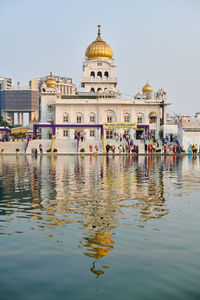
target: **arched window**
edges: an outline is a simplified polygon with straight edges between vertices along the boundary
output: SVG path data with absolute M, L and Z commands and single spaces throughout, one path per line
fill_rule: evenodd
M 105 71 L 104 74 L 104 76 L 108 78 L 109 76 L 109 75 L 108 71 Z
M 93 71 L 91 71 L 90 75 L 91 77 L 95 77 L 95 72 Z
M 124 122 L 130 122 L 130 114 L 129 113 L 125 113 L 124 116 Z
M 82 113 L 77 113 L 76 116 L 76 122 L 78 123 L 82 123 L 83 121 L 83 117 Z
M 100 88 L 98 88 L 97 91 L 98 92 L 102 91 L 102 89 Z
M 109 110 L 107 111 L 106 112 L 106 122 L 109 123 L 116 122 L 115 115 L 114 111 Z
M 93 92 L 95 92 L 95 89 L 92 87 L 90 91 Z
M 144 117 L 143 113 L 138 113 L 137 116 L 137 122 L 138 124 L 142 124 L 143 122 Z
M 63 122 L 65 123 L 69 122 L 69 117 L 68 113 L 65 112 L 63 115 Z
M 97 76 L 98 76 L 102 78 L 102 72 L 100 71 L 98 71 Z
M 149 123 L 151 124 L 156 123 L 157 119 L 157 114 L 155 112 L 151 112 L 149 115 Z
M 106 89 L 108 88 L 104 88 L 104 91 L 108 90 Z
M 95 114 L 94 113 L 90 113 L 90 122 L 94 123 L 95 121 Z

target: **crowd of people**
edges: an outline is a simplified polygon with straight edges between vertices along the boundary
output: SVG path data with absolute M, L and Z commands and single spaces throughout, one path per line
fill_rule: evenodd
M 130 134 L 126 134 L 122 135 L 114 134 L 114 139 L 115 137 L 116 143 L 110 146 L 109 142 L 106 146 L 106 153 L 114 153 L 118 152 L 119 154 L 124 153 L 128 154 L 129 153 L 134 153 L 138 154 L 139 152 L 147 154 L 158 153 L 175 154 L 182 153 L 186 152 L 183 145 L 182 147 L 177 140 L 174 142 L 169 141 L 168 137 L 162 138 L 158 141 L 153 134 L 146 135 L 142 134 L 140 138 L 140 142 L 138 144 L 138 140 L 135 144 L 133 138 L 131 138 Z M 190 145 L 188 149 L 188 153 L 200 153 L 200 146 L 199 144 L 199 150 L 197 144 L 196 145 Z M 144 151 L 145 152 L 142 151 L 143 149 L 140 147 L 144 147 Z
M 188 148 L 185 151 L 184 147 L 179 144 L 178 140 L 171 142 L 167 136 L 158 140 L 157 140 L 153 134 L 145 135 L 147 134 L 142 134 L 139 140 L 136 140 L 136 135 L 132 139 L 130 132 L 122 134 L 117 134 L 119 133 L 114 132 L 114 142 L 110 143 L 111 141 L 107 143 L 105 147 L 106 153 L 116 153 L 123 154 L 136 153 L 134 154 L 143 153 L 150 154 L 157 153 L 176 154 L 186 152 L 189 154 L 200 154 L 200 145 L 194 144 L 190 144 Z M 27 139 L 31 140 L 33 137 L 29 135 L 28 136 L 24 135 L 19 138 L 6 134 L 1 136 L 0 141 L 4 142 L 9 141 L 22 140 L 22 141 Z M 83 132 L 76 132 L 75 139 L 79 139 L 81 143 L 85 140 L 85 136 Z M 93 151 L 98 152 L 99 150 L 97 145 L 93 146 L 89 144 L 89 150 L 91 154 Z M 43 151 L 40 143 L 39 150 L 41 154 Z
M 127 143 L 125 144 L 121 144 L 117 147 L 118 151 L 119 154 L 124 153 L 139 153 L 139 146 L 137 145 L 131 145 Z M 108 152 L 115 153 L 116 151 L 116 147 L 115 145 L 111 145 L 107 144 L 106 147 L 106 153 L 110 153 Z
M 195 144 L 191 145 L 191 143 L 188 148 L 188 153 L 191 154 L 191 153 L 195 154 L 200 153 L 200 144 L 198 149 L 198 145 L 197 144 L 193 145 Z

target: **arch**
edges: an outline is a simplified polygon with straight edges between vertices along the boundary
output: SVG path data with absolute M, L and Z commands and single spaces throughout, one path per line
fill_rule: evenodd
M 108 90 L 106 89 L 108 88 L 104 88 L 104 91 Z
M 138 112 L 137 115 L 138 116 L 144 117 L 144 114 L 142 112 Z
M 93 86 L 90 91 L 91 92 L 95 92 L 95 90 Z
M 149 123 L 151 124 L 156 123 L 157 119 L 157 113 L 155 112 L 150 112 L 149 115 Z
M 97 76 L 98 76 L 102 78 L 102 73 L 103 72 L 99 71 L 97 72 Z
M 65 123 L 69 122 L 69 114 L 66 112 L 64 112 L 63 117 L 63 122 Z
M 106 122 L 109 123 L 116 122 L 116 117 L 115 112 L 111 110 L 106 110 L 108 111 L 105 111 L 106 118 Z
M 137 122 L 138 124 L 142 124 L 144 121 L 144 114 L 140 112 L 138 113 L 137 114 Z
M 95 77 L 95 72 L 93 71 L 91 71 L 90 75 L 91 77 Z
M 155 112 L 150 112 L 149 115 L 149 117 L 157 117 L 157 113 Z
M 89 116 L 90 118 L 90 122 L 94 123 L 95 121 L 95 113 L 91 112 Z
M 83 123 L 83 114 L 81 112 L 77 112 L 79 113 L 76 113 L 76 122 L 79 123 Z
M 107 79 L 109 77 L 109 73 L 110 72 L 106 71 L 105 70 L 104 75 Z
M 130 122 L 130 113 L 126 112 L 124 115 L 124 122 Z
M 102 89 L 100 88 L 98 88 L 97 91 L 98 92 L 102 91 Z

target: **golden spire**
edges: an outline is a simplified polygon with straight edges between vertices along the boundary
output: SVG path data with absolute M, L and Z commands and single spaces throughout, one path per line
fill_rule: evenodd
M 52 72 L 50 72 L 50 77 L 47 81 L 46 83 L 47 87 L 56 87 L 56 85 L 57 85 L 55 80 L 53 78 Z
M 100 36 L 101 32 L 100 34 L 100 29 L 101 25 L 98 25 L 98 36 Z

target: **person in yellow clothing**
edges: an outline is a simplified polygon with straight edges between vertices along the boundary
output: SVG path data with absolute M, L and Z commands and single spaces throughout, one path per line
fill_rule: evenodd
M 192 148 L 192 152 L 195 153 L 195 145 L 193 143 Z

